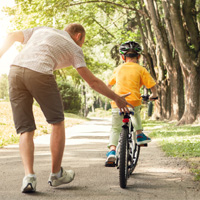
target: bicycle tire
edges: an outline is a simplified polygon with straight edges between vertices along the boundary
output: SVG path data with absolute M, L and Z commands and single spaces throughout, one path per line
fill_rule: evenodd
M 119 178 L 120 186 L 121 188 L 125 188 L 127 184 L 128 174 L 128 155 L 129 157 L 128 148 L 128 128 L 122 128 L 122 131 L 120 135 L 120 149 L 119 156 L 120 154 L 119 165 Z
M 135 143 L 135 148 L 133 154 L 133 158 L 132 163 L 131 167 L 132 165 L 130 172 L 130 176 L 132 174 L 137 164 L 139 158 L 140 152 L 140 146 L 136 144 Z

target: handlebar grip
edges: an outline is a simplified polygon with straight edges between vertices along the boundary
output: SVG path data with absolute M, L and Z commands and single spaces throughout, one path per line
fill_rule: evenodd
M 143 101 L 148 101 L 149 100 L 149 96 L 151 95 L 143 95 L 141 96 Z M 157 97 L 153 98 L 150 99 L 154 100 L 157 100 L 159 98 Z
M 151 99 L 156 100 L 159 98 L 157 97 Z

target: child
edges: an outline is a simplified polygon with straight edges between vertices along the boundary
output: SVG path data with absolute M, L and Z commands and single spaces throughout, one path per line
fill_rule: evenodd
M 143 130 L 140 115 L 141 103 L 142 97 L 141 99 L 140 89 L 143 85 L 151 89 L 152 94 L 150 95 L 150 99 L 157 97 L 156 83 L 146 69 L 138 64 L 139 58 L 140 60 L 140 55 L 142 50 L 140 45 L 133 41 L 129 41 L 122 44 L 120 47 L 119 51 L 123 60 L 125 61 L 125 63 L 117 67 L 114 71 L 109 82 L 108 87 L 110 88 L 114 85 L 116 85 L 115 92 L 119 95 L 123 95 L 128 93 L 132 93 L 126 98 L 127 102 L 131 104 L 134 108 L 134 116 L 131 117 L 132 122 L 137 135 L 137 145 L 148 143 L 152 140 L 142 132 Z M 108 147 L 110 151 L 107 153 L 107 157 L 105 165 L 109 167 L 112 162 L 114 163 L 116 159 L 116 147 L 118 143 L 120 133 L 122 124 L 123 124 L 122 119 L 124 117 L 119 115 L 119 110 L 114 102 L 112 100 L 111 104 L 112 108 L 112 125 Z M 133 109 L 130 106 L 129 110 Z M 109 161 L 109 165 L 107 164 Z

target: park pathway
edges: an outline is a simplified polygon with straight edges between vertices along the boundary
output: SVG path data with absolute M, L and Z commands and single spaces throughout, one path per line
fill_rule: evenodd
M 66 129 L 66 145 L 63 162 L 64 168 L 75 170 L 76 175 L 74 181 L 67 185 L 64 185 L 57 188 L 51 188 L 47 183 L 48 178 L 51 166 L 50 162 L 49 139 L 49 135 L 40 136 L 35 139 L 36 148 L 35 149 L 35 171 L 37 175 L 37 192 L 32 194 L 21 194 L 20 189 L 23 175 L 23 170 L 21 160 L 19 154 L 18 145 L 13 145 L 0 149 L 0 200 L 60 200 L 129 200 L 200 200 L 200 184 L 193 181 L 185 162 L 178 159 L 166 157 L 160 149 L 155 141 L 151 142 L 147 148 L 142 148 L 138 165 L 134 173 L 128 181 L 128 186 L 126 190 L 119 187 L 118 172 L 117 168 L 108 168 L 104 167 L 105 157 L 107 150 L 107 145 L 111 121 L 108 119 L 93 119 L 82 124 Z

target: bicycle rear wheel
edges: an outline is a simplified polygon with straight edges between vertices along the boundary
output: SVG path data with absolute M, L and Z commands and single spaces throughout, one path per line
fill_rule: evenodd
M 120 148 L 119 157 L 120 155 L 119 164 L 119 178 L 120 186 L 121 188 L 125 188 L 127 184 L 128 174 L 128 161 L 129 157 L 128 148 L 128 128 L 122 128 L 122 131 L 120 135 Z

